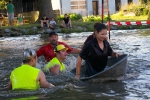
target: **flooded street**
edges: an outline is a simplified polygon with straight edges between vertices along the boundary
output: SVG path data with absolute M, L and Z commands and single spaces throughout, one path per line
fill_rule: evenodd
M 119 78 L 118 81 L 113 80 L 100 82 L 84 81 L 85 82 L 75 80 L 73 75 L 68 71 L 75 67 L 76 59 L 77 55 L 73 54 L 69 54 L 65 62 L 67 69 L 66 73 L 54 76 L 46 73 L 46 77 L 49 83 L 50 82 L 57 86 L 52 89 L 40 89 L 36 91 L 13 91 L 9 90 L 9 91 L 2 89 L 7 86 L 9 80 L 9 76 L 12 70 L 17 67 L 21 65 L 22 59 L 23 50 L 27 48 L 31 48 L 35 50 L 48 43 L 49 43 L 47 34 L 43 35 L 35 35 L 16 37 L 0 37 L 0 94 L 0 100 L 8 99 L 9 100 L 20 100 L 21 98 L 25 100 L 28 99 L 34 100 L 33 99 L 62 100 L 150 100 L 150 36 L 141 36 L 139 33 L 147 31 L 145 29 L 141 30 L 115 30 L 111 31 L 111 38 L 109 42 L 114 51 L 118 52 L 120 54 L 128 54 L 128 62 L 127 67 L 128 65 L 127 74 L 124 76 Z M 61 34 L 59 34 L 59 40 L 64 42 L 72 47 L 80 48 L 88 35 L 92 34 L 92 32 L 82 32 L 84 33 Z M 38 58 L 38 62 L 41 68 L 45 65 L 43 57 Z

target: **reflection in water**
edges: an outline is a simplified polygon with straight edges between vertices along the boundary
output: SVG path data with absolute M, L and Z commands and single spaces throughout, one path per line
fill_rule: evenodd
M 29 99 L 51 99 L 56 100 L 60 99 L 65 100 L 77 100 L 82 99 L 87 100 L 96 100 L 100 99 L 105 100 L 137 100 L 150 99 L 150 87 L 149 83 L 150 79 L 149 75 L 150 63 L 149 57 L 150 53 L 150 37 L 148 36 L 143 37 L 136 33 L 142 32 L 147 30 L 112 30 L 111 33 L 111 40 L 109 40 L 113 50 L 121 54 L 128 54 L 128 65 L 127 74 L 122 77 L 118 77 L 118 81 L 112 81 L 116 79 L 105 79 L 103 82 L 99 81 L 87 81 L 87 82 L 75 80 L 73 75 L 68 71 L 75 67 L 76 59 L 77 55 L 73 54 L 69 54 L 65 62 L 66 67 L 67 65 L 67 70 L 65 73 L 61 73 L 58 75 L 45 74 L 48 81 L 56 85 L 56 87 L 52 89 L 40 89 L 36 91 L 28 91 L 22 92 L 5 90 L 4 88 L 7 84 L 9 80 L 9 76 L 11 71 L 22 63 L 22 53 L 25 48 L 31 48 L 36 50 L 43 45 L 48 43 L 48 34 L 42 35 L 38 35 L 24 36 L 18 37 L 0 38 L 0 58 L 1 56 L 0 63 L 0 100 L 5 98 L 12 98 L 12 100 Z M 59 34 L 59 40 L 65 42 L 69 45 L 74 47 L 81 48 L 81 46 L 88 35 L 92 34 L 92 32 L 86 32 L 82 33 L 75 33 L 64 35 L 66 34 Z M 43 68 L 45 62 L 43 57 L 38 58 L 39 68 Z M 111 80 L 107 82 L 106 80 Z

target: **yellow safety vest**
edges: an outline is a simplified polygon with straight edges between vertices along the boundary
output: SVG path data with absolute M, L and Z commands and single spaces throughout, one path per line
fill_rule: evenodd
M 13 70 L 10 76 L 10 79 L 12 83 L 12 90 L 21 89 L 26 89 L 35 90 L 39 88 L 40 86 L 39 87 L 39 82 L 36 82 L 38 75 L 40 71 L 40 70 L 29 65 L 25 64 L 23 64 L 23 65 Z
M 59 65 L 60 67 L 60 71 L 62 71 L 66 69 L 64 64 L 59 62 L 59 60 L 55 57 L 49 62 L 47 62 L 49 63 L 45 66 L 43 70 L 44 72 L 48 72 L 50 68 L 54 66 L 55 65 Z

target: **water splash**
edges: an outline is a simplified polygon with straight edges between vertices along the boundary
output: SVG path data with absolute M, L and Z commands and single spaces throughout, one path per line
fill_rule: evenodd
M 110 44 L 114 50 L 121 54 L 128 54 L 128 66 L 127 73 L 124 77 L 110 78 L 98 79 L 92 80 L 88 82 L 83 82 L 75 80 L 73 75 L 68 71 L 76 66 L 76 59 L 77 55 L 69 54 L 67 58 L 64 63 L 65 63 L 67 69 L 65 73 L 61 73 L 58 75 L 52 76 L 54 75 L 48 74 L 46 76 L 48 82 L 52 83 L 57 86 L 57 89 L 42 89 L 35 91 L 26 93 L 21 91 L 21 93 L 17 92 L 13 93 L 12 91 L 1 91 L 0 97 L 2 98 L 21 97 L 41 95 L 47 94 L 43 98 L 43 99 L 47 97 L 48 99 L 52 98 L 56 99 L 58 97 L 63 97 L 60 99 L 64 100 L 72 98 L 78 98 L 74 95 L 77 94 L 80 98 L 78 99 L 117 99 L 121 100 L 122 99 L 150 99 L 149 94 L 149 88 L 150 90 L 149 81 L 149 76 L 150 62 L 149 58 L 150 54 L 150 36 L 140 36 L 139 32 L 147 30 L 112 30 L 111 33 L 111 40 L 109 40 Z M 1 74 L 0 76 L 1 82 L 0 88 L 5 87 L 9 80 L 9 75 L 12 70 L 21 64 L 22 56 L 23 49 L 27 47 L 32 48 L 36 50 L 46 43 L 50 42 L 46 38 L 41 35 L 35 35 L 31 36 L 24 36 L 12 38 L 4 37 L 0 38 L 0 52 L 2 55 L 0 61 L 0 70 Z M 74 33 L 66 35 L 64 34 L 59 34 L 59 41 L 66 42 L 69 46 L 80 48 L 83 43 L 88 35 L 92 34 L 92 32 L 86 32 L 84 33 Z M 71 85 L 73 87 L 68 87 L 64 88 L 65 85 L 70 83 L 74 85 L 79 87 L 83 85 L 86 88 L 78 89 Z M 39 61 L 40 68 L 43 68 L 45 62 L 42 57 Z M 115 81 L 114 83 L 111 81 Z

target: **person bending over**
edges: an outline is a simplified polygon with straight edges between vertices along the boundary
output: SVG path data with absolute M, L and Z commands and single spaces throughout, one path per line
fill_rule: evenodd
M 65 59 L 67 55 L 67 54 L 66 50 L 69 49 L 64 46 L 65 45 L 60 44 L 55 47 L 54 48 L 55 53 L 56 57 L 55 57 L 49 62 L 48 63 L 44 68 L 44 70 L 43 68 L 44 72 L 49 72 L 54 74 L 58 74 L 60 72 L 64 71 L 66 68 L 64 64 L 63 63 L 63 62 Z
M 10 82 L 8 84 L 8 88 L 14 90 L 26 89 L 29 90 L 35 90 L 39 88 L 39 87 L 44 88 L 54 87 L 54 85 L 50 83 L 47 82 L 45 75 L 42 71 L 36 68 L 35 68 L 37 59 L 36 52 L 34 50 L 27 48 L 29 49 L 25 49 L 23 56 L 24 56 L 23 59 L 23 64 L 19 67 L 14 69 L 11 73 L 10 78 Z
M 118 57 L 118 54 L 113 51 L 108 42 L 106 39 L 107 31 L 107 29 L 105 25 L 101 23 L 98 23 L 94 28 L 94 32 L 95 38 L 94 38 L 88 42 L 84 44 L 84 45 L 77 59 L 76 68 L 76 73 L 75 78 L 78 79 L 80 78 L 80 74 L 82 59 L 86 60 L 85 61 L 85 65 L 86 69 L 84 73 L 85 75 L 83 76 L 88 77 L 90 76 L 98 73 L 104 70 L 106 66 L 107 62 L 108 56 L 114 56 Z

